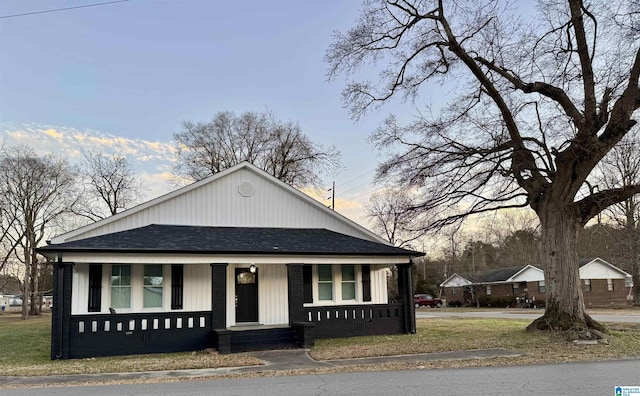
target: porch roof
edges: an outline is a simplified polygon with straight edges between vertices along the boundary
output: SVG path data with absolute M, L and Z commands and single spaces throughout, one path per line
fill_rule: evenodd
M 424 253 L 357 238 L 325 229 L 295 228 L 214 227 L 167 225 L 152 224 L 144 227 L 58 244 L 54 244 L 39 248 L 38 252 L 45 255 L 58 252 L 103 252 L 160 253 L 225 254 L 257 254 L 282 255 L 293 254 L 335 255 L 423 256 Z

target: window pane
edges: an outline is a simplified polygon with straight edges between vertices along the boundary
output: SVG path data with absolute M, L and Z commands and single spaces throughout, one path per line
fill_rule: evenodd
M 319 300 L 332 300 L 333 298 L 333 290 L 332 283 L 319 283 L 318 286 L 318 296 Z
M 163 291 L 162 287 L 153 287 L 145 286 L 143 293 L 143 300 L 144 308 L 162 307 Z
M 355 298 L 355 283 L 351 282 L 348 282 L 344 283 L 343 281 L 342 286 L 342 299 L 345 300 L 354 300 Z
M 144 278 L 143 301 L 143 308 L 153 308 L 162 307 L 163 297 L 163 265 L 144 265 Z
M 111 291 L 111 307 L 116 308 L 130 308 L 131 295 L 131 291 L 130 287 L 113 287 Z
M 330 265 L 318 265 L 318 275 L 319 281 L 332 281 L 332 266 Z
M 112 286 L 131 286 L 131 270 L 130 265 L 112 265 L 112 277 L 111 282 Z
M 355 281 L 355 270 L 354 265 L 342 265 L 342 281 Z

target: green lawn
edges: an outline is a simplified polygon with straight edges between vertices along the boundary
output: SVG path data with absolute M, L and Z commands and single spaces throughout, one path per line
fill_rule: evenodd
M 215 352 L 205 351 L 197 352 L 97 358 L 74 360 L 64 360 L 50 361 L 51 313 L 21 321 L 19 314 L 1 313 L 0 318 L 0 375 L 21 376 L 122 372 L 230 367 L 261 364 L 260 360 L 239 354 L 231 355 L 219 355 Z
M 514 319 L 448 318 L 417 319 L 417 334 L 340 339 L 318 340 L 311 354 L 315 359 L 333 359 L 402 354 L 453 351 L 471 349 L 502 348 L 521 352 L 524 356 L 516 358 L 509 358 L 511 364 L 520 362 L 521 364 L 595 360 L 629 357 L 640 358 L 640 326 L 636 324 L 612 324 L 607 338 L 609 345 L 579 345 L 566 341 L 561 335 L 544 332 L 529 332 L 524 329 L 531 321 Z
M 310 355 L 317 359 L 332 359 L 490 348 L 503 348 L 521 352 L 522 356 L 517 357 L 461 361 L 426 362 L 420 366 L 433 368 L 484 365 L 529 364 L 610 359 L 631 357 L 640 358 L 640 324 L 611 324 L 607 345 L 578 345 L 565 341 L 560 335 L 538 332 L 528 332 L 524 330 L 529 321 L 514 319 L 447 318 L 433 318 L 417 320 L 418 332 L 414 335 L 401 335 L 318 340 Z M 198 352 L 50 361 L 50 314 L 24 320 L 17 314 L 1 313 L 0 321 L 0 375 L 24 376 L 184 369 L 226 367 L 260 364 L 260 360 L 241 354 L 219 355 L 215 352 L 204 351 Z M 396 365 L 391 368 L 416 368 L 415 363 Z

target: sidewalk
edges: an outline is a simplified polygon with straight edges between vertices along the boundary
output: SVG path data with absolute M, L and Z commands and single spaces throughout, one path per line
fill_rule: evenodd
M 0 388 L 8 386 L 49 386 L 79 383 L 97 383 L 177 378 L 187 380 L 191 378 L 203 378 L 237 374 L 256 373 L 263 373 L 304 369 L 316 369 L 401 362 L 414 362 L 436 360 L 455 360 L 480 359 L 497 357 L 520 356 L 518 352 L 501 349 L 490 349 L 421 354 L 353 359 L 322 361 L 314 361 L 304 349 L 293 349 L 289 350 L 263 351 L 248 354 L 262 360 L 265 365 L 242 367 L 203 369 L 122 373 L 90 374 L 22 377 L 12 376 L 0 376 Z

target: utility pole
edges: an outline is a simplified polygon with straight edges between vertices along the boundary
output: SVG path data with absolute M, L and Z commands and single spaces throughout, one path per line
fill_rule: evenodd
M 330 208 L 335 211 L 335 181 L 333 181 L 332 184 L 332 188 L 326 190 L 332 192 L 332 195 L 329 197 L 327 197 L 327 200 L 330 199 L 332 200 Z

